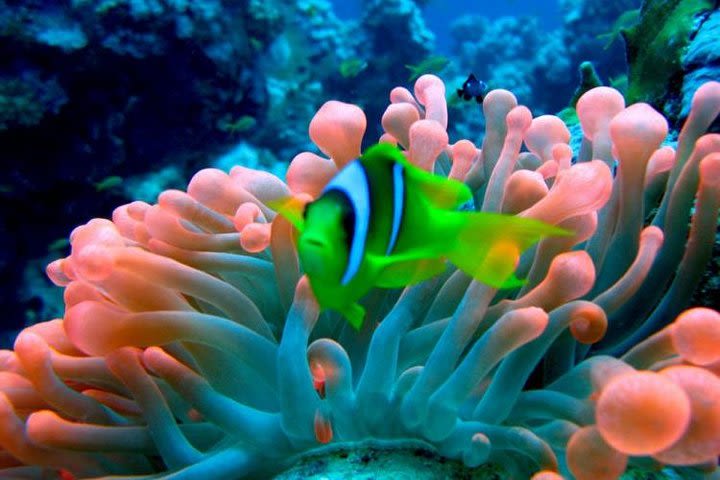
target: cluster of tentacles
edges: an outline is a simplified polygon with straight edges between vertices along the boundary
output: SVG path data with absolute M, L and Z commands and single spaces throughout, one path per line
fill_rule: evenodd
M 49 277 L 65 289 L 65 317 L 35 325 L 19 333 L 14 350 L 0 352 L 0 476 L 14 478 L 226 478 L 266 478 L 306 455 L 330 447 L 380 440 L 385 447 L 419 444 L 471 467 L 493 461 L 515 479 L 615 479 L 631 464 L 654 468 L 676 465 L 686 478 L 711 478 L 720 452 L 720 313 L 702 307 L 682 312 L 712 253 L 720 198 L 720 134 L 703 134 L 720 110 L 720 83 L 708 83 L 698 91 L 676 148 L 660 147 L 668 132 L 664 118 L 645 104 L 625 106 L 621 94 L 604 86 L 587 92 L 576 105 L 584 136 L 582 149 L 573 156 L 568 128 L 556 116 L 533 117 L 508 91 L 490 91 L 484 102 L 487 129 L 481 149 L 466 140 L 448 144 L 445 88 L 440 79 L 426 74 L 417 81 L 414 93 L 396 87 L 383 120 L 383 141 L 398 144 L 415 165 L 466 182 L 473 190 L 477 210 L 516 214 L 539 219 L 575 232 L 574 236 L 545 239 L 521 257 L 516 271 L 528 281 L 521 289 L 497 291 L 449 267 L 442 275 L 402 290 L 374 290 L 361 301 L 368 315 L 359 333 L 333 312 L 320 312 L 297 259 L 292 226 L 265 204 L 289 193 L 309 202 L 343 165 L 358 156 L 367 121 L 360 108 L 335 101 L 324 104 L 310 124 L 310 136 L 327 158 L 306 152 L 292 160 L 286 183 L 268 173 L 237 166 L 229 174 L 208 168 L 196 174 L 185 191 L 165 191 L 154 205 L 136 202 L 117 208 L 111 220 L 95 219 L 73 231 L 71 255 L 48 266 Z

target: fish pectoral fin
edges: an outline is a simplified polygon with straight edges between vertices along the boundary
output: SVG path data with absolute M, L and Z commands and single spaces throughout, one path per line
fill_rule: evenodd
M 357 303 L 351 303 L 341 310 L 340 313 L 345 317 L 348 322 L 354 329 L 359 331 L 362 326 L 364 320 L 365 314 L 365 309 Z
M 408 190 L 419 189 L 430 204 L 442 209 L 453 209 L 462 205 L 472 198 L 472 194 L 468 186 L 454 179 L 449 179 L 426 171 L 413 164 L 394 146 L 386 144 L 377 144 L 366 151 L 364 157 L 367 161 L 392 163 L 396 162 L 402 164 L 406 177 Z
M 286 219 L 301 232 L 304 230 L 304 217 L 305 203 L 292 196 L 286 196 L 266 201 L 265 204 Z
M 376 257 L 375 262 L 379 274 L 374 283 L 377 287 L 384 288 L 402 288 L 409 285 L 415 284 L 428 279 L 444 271 L 446 267 L 446 261 L 442 258 L 414 258 L 410 255 L 392 255 L 385 257 Z

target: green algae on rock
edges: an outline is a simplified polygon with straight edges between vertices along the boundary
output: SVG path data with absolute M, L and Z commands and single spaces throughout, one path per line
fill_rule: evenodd
M 711 10 L 714 2 L 710 0 L 657 0 L 644 2 L 641 11 L 641 19 L 637 26 L 623 32 L 627 47 L 627 54 L 630 71 L 628 92 L 626 98 L 629 103 L 644 101 L 657 106 L 658 101 L 669 91 L 679 92 L 682 86 L 682 77 L 681 58 L 683 49 L 688 46 L 690 33 L 698 15 Z

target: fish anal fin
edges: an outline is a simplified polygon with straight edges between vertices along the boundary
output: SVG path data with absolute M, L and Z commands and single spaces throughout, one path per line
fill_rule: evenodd
M 356 330 L 360 330 L 363 324 L 365 315 L 365 309 L 357 303 L 351 303 L 342 309 L 340 312 L 346 319 L 351 326 Z
M 290 196 L 286 196 L 266 201 L 265 204 L 286 219 L 301 232 L 304 230 L 304 212 L 306 203 L 296 197 Z
M 428 199 L 430 204 L 441 209 L 454 209 L 462 205 L 472 198 L 472 194 L 468 186 L 454 179 L 449 179 L 426 171 L 413 164 L 394 146 L 386 144 L 377 144 L 366 151 L 363 158 L 371 162 L 397 162 L 403 165 L 408 190 L 419 189 L 423 196 Z

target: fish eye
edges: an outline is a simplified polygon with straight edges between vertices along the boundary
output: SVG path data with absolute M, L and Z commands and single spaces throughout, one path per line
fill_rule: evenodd
M 347 210 L 343 212 L 342 218 L 342 222 L 343 228 L 348 238 L 352 238 L 354 234 L 355 224 L 355 213 L 351 210 Z

